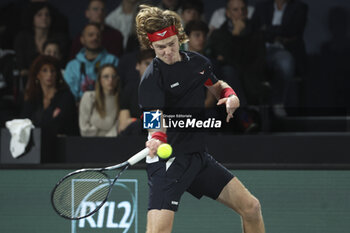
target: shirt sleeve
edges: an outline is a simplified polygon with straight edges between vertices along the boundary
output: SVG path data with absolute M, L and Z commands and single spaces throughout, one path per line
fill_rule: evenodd
M 216 76 L 213 71 L 213 66 L 210 61 L 208 61 L 205 66 L 204 71 L 205 76 L 206 74 L 206 80 L 204 84 L 206 86 L 211 86 L 215 84 L 215 83 L 219 81 L 218 80 Z
M 146 110 L 163 109 L 165 102 L 165 96 L 164 91 L 162 85 L 161 75 L 158 69 L 159 68 L 154 68 L 155 66 L 154 61 L 153 61 L 146 70 L 141 80 L 139 87 L 139 105 L 142 110 Z

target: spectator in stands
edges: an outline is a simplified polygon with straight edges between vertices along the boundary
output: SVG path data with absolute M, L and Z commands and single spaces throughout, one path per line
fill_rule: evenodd
M 20 15 L 21 19 L 21 23 L 25 28 L 25 25 L 29 22 L 27 21 L 28 17 L 28 9 L 37 4 L 41 4 L 43 3 L 47 4 L 50 9 L 51 17 L 52 21 L 51 22 L 52 29 L 57 32 L 60 32 L 67 35 L 69 34 L 69 23 L 68 19 L 58 8 L 54 6 L 56 4 L 51 4 L 49 0 L 25 0 L 27 3 L 24 4 L 20 3 L 22 9 Z M 55 2 L 53 1 L 51 0 L 51 2 Z
M 16 37 L 14 44 L 14 48 L 15 48 L 18 66 L 21 71 L 21 76 L 27 76 L 29 68 L 34 59 L 42 52 L 42 48 L 45 41 L 50 39 L 54 39 L 60 42 L 61 44 L 62 51 L 64 51 L 63 58 L 66 53 L 68 44 L 68 36 L 59 32 L 53 31 L 51 25 L 52 20 L 49 6 L 45 3 L 38 3 L 34 4 L 31 4 L 29 9 L 30 15 L 28 19 L 27 19 L 30 24 L 27 29 L 20 32 Z
M 101 33 L 101 41 L 102 45 L 107 51 L 107 52 L 112 54 L 118 57 L 121 57 L 123 50 L 123 36 L 120 31 L 109 26 L 105 24 L 105 0 L 89 0 L 87 8 L 85 12 L 85 16 L 90 23 L 95 23 L 100 25 Z M 80 50 L 82 46 L 80 39 L 81 35 L 79 33 L 73 41 L 70 53 L 70 58 L 73 59 Z
M 54 40 L 47 40 L 44 44 L 42 49 L 43 53 L 41 54 L 55 57 L 59 62 L 60 69 L 63 77 L 64 74 L 64 68 L 66 64 L 64 62 L 62 58 L 62 53 L 59 42 L 58 42 Z
M 65 63 L 63 60 L 62 54 L 62 50 L 58 41 L 54 40 L 47 40 L 43 45 L 42 54 L 45 55 L 52 56 L 59 60 L 59 64 L 63 75 L 64 68 L 66 64 Z
M 51 56 L 57 58 L 55 59 L 60 60 L 62 57 L 62 55 L 59 43 L 56 41 L 52 40 L 48 40 L 43 44 L 42 53 L 45 55 Z
M 161 0 L 158 6 L 159 8 L 167 10 L 171 10 L 177 12 L 179 14 L 181 14 L 181 0 Z
M 208 32 L 209 31 L 208 26 L 204 21 L 198 20 L 194 20 L 190 21 L 186 24 L 185 31 L 189 39 L 189 41 L 185 44 L 184 49 L 190 51 L 197 52 L 203 54 L 204 54 L 204 51 L 207 40 L 207 36 Z M 204 89 L 206 93 L 207 97 L 205 101 L 205 106 L 207 107 L 211 107 L 215 106 L 216 102 L 217 102 L 215 96 L 206 88 L 204 88 Z M 214 67 L 214 71 L 215 73 L 215 69 Z
M 117 66 L 119 59 L 115 56 L 107 52 L 101 45 L 101 36 L 100 25 L 92 23 L 88 23 L 84 28 L 81 37 L 81 42 L 84 47 L 80 51 L 76 56 L 76 58 L 70 61 L 67 65 L 64 74 L 64 78 L 69 86 L 71 91 L 75 97 L 78 102 L 85 91 L 90 90 L 94 90 L 95 86 L 95 82 L 100 65 L 101 66 L 108 63 Z
M 132 26 L 134 22 L 135 14 L 139 0 L 122 0 L 121 4 L 114 10 L 110 13 L 108 15 L 105 20 L 105 23 L 111 27 L 118 30 L 122 33 L 123 37 L 123 44 L 124 48 L 126 48 L 128 40 L 129 37 L 132 32 Z
M 36 5 L 46 2 L 46 3 L 50 9 L 51 19 L 51 27 L 52 31 L 59 32 L 68 35 L 69 32 L 68 27 L 68 19 L 46 0 L 14 0 L 12 1 L 7 1 L 8 3 L 4 5 L 1 4 L 0 11 L 0 48 L 5 49 L 14 49 L 14 41 L 17 34 L 24 29 L 28 28 L 32 28 L 32 20 L 27 20 L 29 19 L 31 12 L 27 10 L 30 9 Z
M 274 110 L 276 114 L 281 116 L 286 114 L 283 106 L 285 101 L 288 88 L 290 81 L 294 78 L 296 70 L 299 75 L 305 71 L 306 57 L 305 45 L 303 39 L 303 35 L 307 19 L 307 5 L 298 0 L 269 0 L 257 4 L 256 9 L 252 18 L 254 30 L 259 30 L 264 33 L 266 42 L 266 59 L 269 70 L 273 73 L 274 79 L 272 83 L 273 89 L 273 98 Z
M 134 23 L 132 25 L 131 31 L 128 38 L 125 50 L 124 49 L 125 53 L 131 53 L 136 51 L 137 53 L 140 49 L 140 45 L 137 37 L 136 28 L 136 24 L 134 20 Z M 135 17 L 132 17 L 135 19 L 137 11 L 136 13 L 135 11 Z
M 226 20 L 227 19 L 226 14 L 226 7 L 224 6 L 214 11 L 210 19 L 209 24 L 209 33 L 210 35 L 212 31 L 216 29 L 219 29 L 221 26 Z M 254 6 L 248 4 L 247 7 L 247 15 L 248 19 L 251 19 L 255 9 Z M 227 0 L 226 2 L 226 6 L 228 2 L 229 1 L 231 0 Z
M 117 128 L 119 108 L 119 78 L 117 70 L 113 64 L 105 64 L 100 69 L 94 91 L 86 91 L 81 100 L 79 108 L 79 122 L 80 132 L 82 136 L 89 136 L 112 137 L 117 136 Z
M 138 82 L 128 82 L 125 86 L 122 91 L 121 100 L 121 109 L 119 119 L 119 126 L 118 128 L 119 132 L 125 130 L 128 126 L 134 122 L 138 122 L 134 124 L 140 124 L 140 117 L 142 112 L 138 104 L 138 86 L 140 79 L 148 66 L 152 61 L 155 56 L 154 50 L 151 49 L 147 50 L 141 50 L 138 54 L 137 58 L 137 62 L 135 68 L 138 72 L 138 76 L 139 78 Z
M 190 0 L 188 1 L 183 1 L 183 3 L 181 5 L 181 15 L 182 23 L 185 27 L 187 24 L 187 23 L 193 20 L 198 20 L 202 19 L 203 8 L 204 8 L 202 0 Z
M 250 21 L 247 17 L 247 9 L 245 0 L 231 0 L 227 2 L 226 13 L 227 19 L 223 25 L 218 29 L 214 30 L 209 38 L 206 50 L 206 54 L 210 57 L 216 59 L 221 68 L 223 78 L 227 83 L 234 88 L 241 100 L 241 106 L 248 104 L 259 104 L 262 97 L 262 83 L 264 80 L 265 49 L 262 34 L 252 30 Z
M 194 20 L 190 21 L 186 24 L 185 31 L 189 39 L 188 46 L 187 50 L 197 52 L 203 54 L 204 50 L 207 40 L 208 30 L 209 32 L 208 26 L 204 21 L 198 20 Z
M 43 129 L 46 133 L 50 133 L 50 135 L 64 134 L 73 135 L 77 132 L 77 121 L 76 108 L 74 98 L 64 81 L 61 74 L 58 60 L 52 56 L 40 55 L 34 61 L 30 69 L 28 82 L 24 94 L 24 101 L 21 112 L 21 117 L 31 119 L 34 125 Z

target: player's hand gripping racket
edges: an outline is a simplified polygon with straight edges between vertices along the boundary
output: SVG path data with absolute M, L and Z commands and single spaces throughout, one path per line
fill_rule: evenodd
M 120 164 L 104 168 L 86 169 L 77 170 L 63 177 L 56 185 L 52 191 L 51 196 L 51 202 L 54 209 L 60 216 L 72 220 L 78 220 L 90 216 L 98 211 L 104 204 L 107 200 L 111 192 L 113 186 L 121 174 L 130 166 L 135 164 L 144 158 L 149 154 L 149 149 L 145 148 L 126 161 Z M 116 168 L 120 170 L 113 180 L 107 175 L 106 171 L 116 170 Z M 88 205 L 85 203 L 93 203 L 93 205 Z

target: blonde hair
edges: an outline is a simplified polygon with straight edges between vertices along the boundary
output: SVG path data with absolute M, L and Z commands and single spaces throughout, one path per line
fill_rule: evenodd
M 117 108 L 117 115 L 118 117 L 119 109 L 119 92 L 120 94 L 119 87 L 120 80 L 116 67 L 111 64 L 107 64 L 102 66 L 101 66 L 99 70 L 98 75 L 97 81 L 95 85 L 95 103 L 96 109 L 100 116 L 103 118 L 106 116 L 105 99 L 105 97 L 101 83 L 102 72 L 105 68 L 109 67 L 113 69 L 116 73 L 118 77 L 117 80 L 116 88 L 114 90 L 115 97 L 115 101 Z
M 163 10 L 159 8 L 146 5 L 140 5 L 140 10 L 136 17 L 136 30 L 139 41 L 142 49 L 147 49 L 151 48 L 151 43 L 148 38 L 147 33 L 153 33 L 165 28 L 173 25 L 175 26 L 180 45 L 184 43 L 188 42 L 188 38 L 186 34 L 182 25 L 180 16 L 176 13 L 172 11 L 168 10 Z

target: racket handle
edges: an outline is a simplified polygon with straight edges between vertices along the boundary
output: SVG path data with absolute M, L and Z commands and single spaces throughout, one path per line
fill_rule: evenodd
M 142 150 L 133 156 L 129 159 L 128 160 L 127 162 L 131 165 L 133 165 L 137 163 L 141 160 L 145 158 L 149 153 L 149 148 L 146 148 Z

